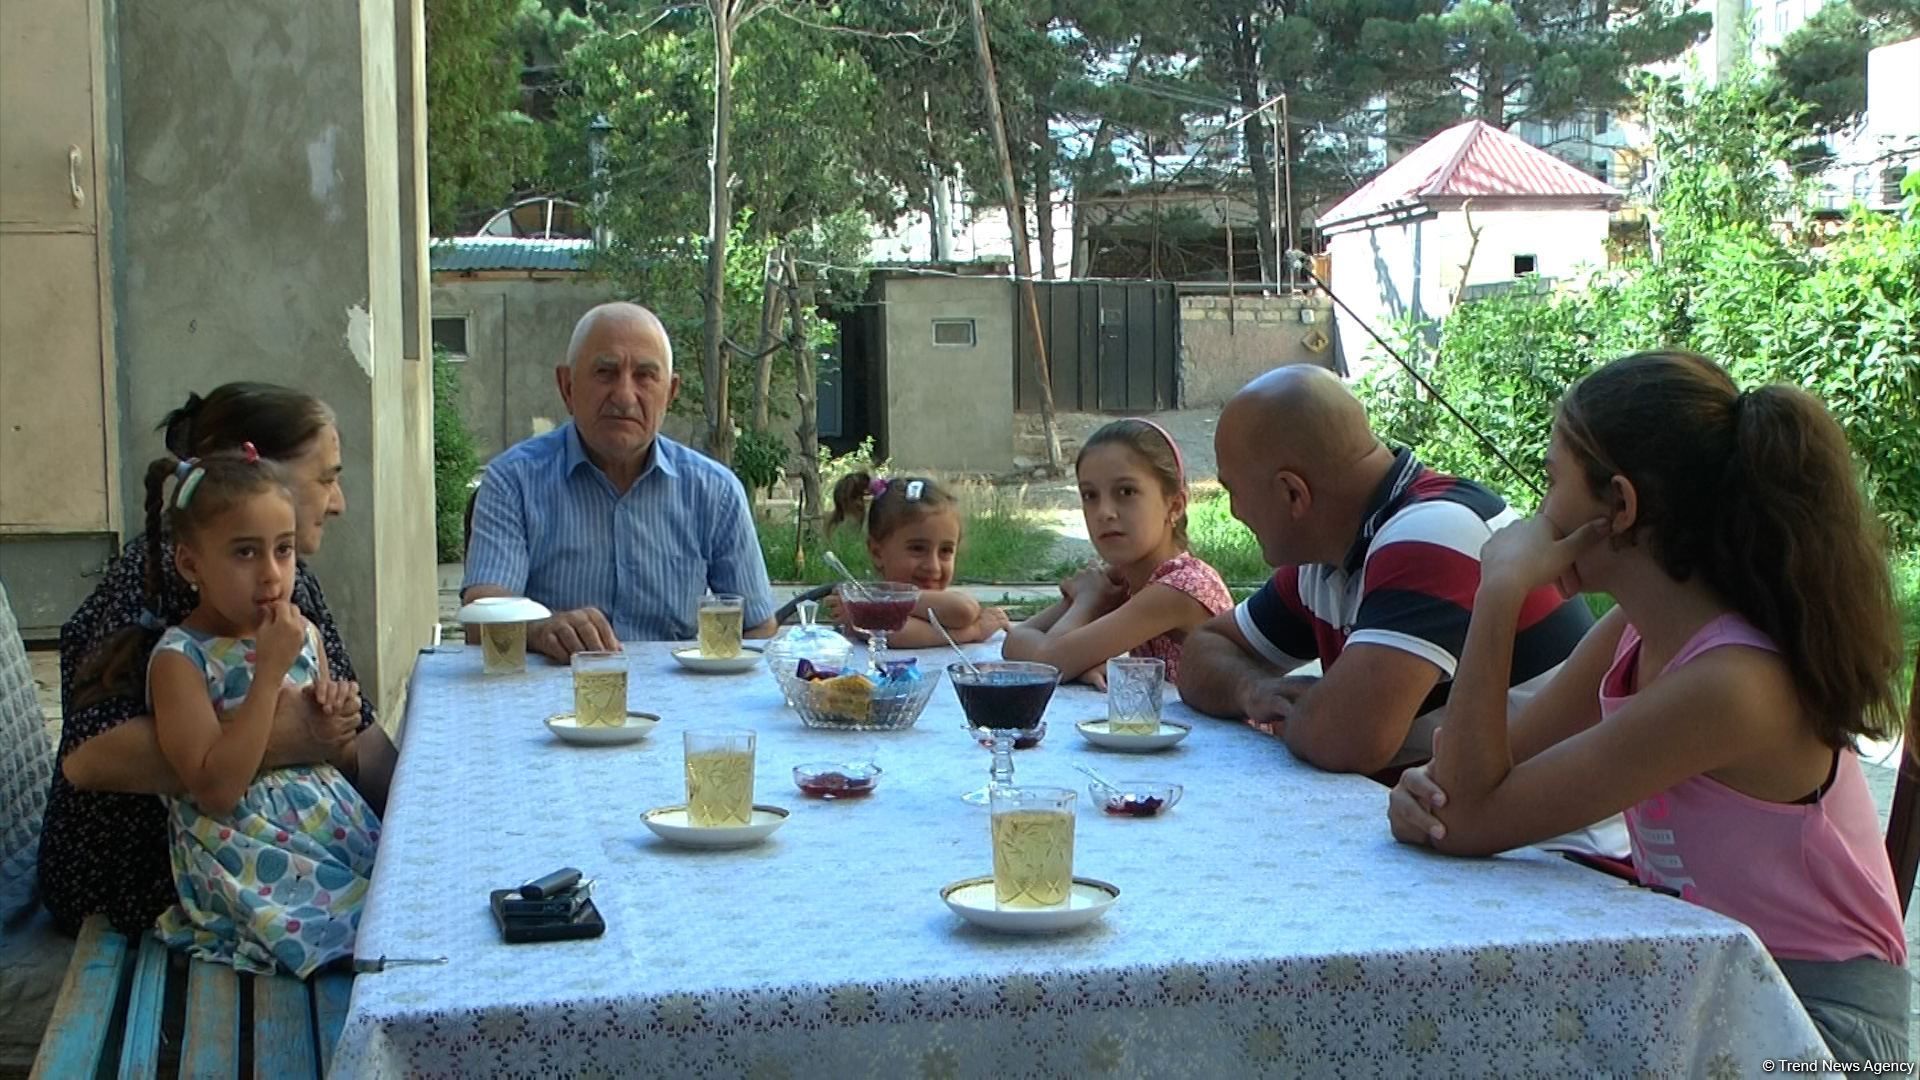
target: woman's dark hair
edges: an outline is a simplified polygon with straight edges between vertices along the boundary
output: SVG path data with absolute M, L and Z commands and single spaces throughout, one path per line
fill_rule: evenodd
M 1668 575 L 1683 581 L 1698 575 L 1721 599 L 1778 645 L 1820 738 L 1833 748 L 1848 746 L 1857 735 L 1891 738 L 1901 725 L 1891 682 L 1904 650 L 1881 529 L 1862 496 L 1845 434 L 1817 399 L 1796 387 L 1772 385 L 1741 393 L 1725 370 L 1700 355 L 1677 351 L 1639 353 L 1604 366 L 1573 385 L 1560 404 L 1557 426 L 1598 497 L 1606 498 L 1614 475 L 1630 480 L 1638 496 L 1637 522 L 1614 543 L 1635 544 L 1643 530 L 1651 555 Z
M 1075 460 L 1076 472 L 1089 451 L 1103 445 L 1118 445 L 1140 458 L 1159 481 L 1163 494 L 1169 499 L 1186 495 L 1182 464 L 1169 434 L 1156 424 L 1137 419 L 1119 419 L 1104 425 L 1093 433 L 1082 446 Z M 1184 506 L 1174 523 L 1175 540 L 1182 552 L 1189 549 L 1187 512 Z
M 832 491 L 833 509 L 826 526 L 829 533 L 843 522 L 864 520 L 867 539 L 879 544 L 903 525 L 934 513 L 956 511 L 958 501 L 933 481 L 923 477 L 898 477 L 882 480 L 865 471 L 859 471 L 839 479 Z
M 169 413 L 161 425 L 167 450 L 177 459 L 208 457 L 224 451 L 237 451 L 244 443 L 251 443 L 261 457 L 282 462 L 299 456 L 313 439 L 336 421 L 333 412 L 324 402 L 308 394 L 270 383 L 234 382 L 219 386 L 204 397 L 192 393 L 183 405 Z
M 166 572 L 163 534 L 177 543 L 192 538 L 197 531 L 247 497 L 266 491 L 277 491 L 292 500 L 281 468 L 268 458 L 231 451 L 184 464 L 170 455 L 151 462 L 146 472 L 145 607 L 149 613 L 159 608 L 163 576 Z M 136 624 L 107 637 L 82 663 L 75 676 L 75 707 L 83 708 L 114 696 L 142 696 L 145 661 L 162 626 Z M 185 507 L 180 505 L 180 491 L 190 485 Z

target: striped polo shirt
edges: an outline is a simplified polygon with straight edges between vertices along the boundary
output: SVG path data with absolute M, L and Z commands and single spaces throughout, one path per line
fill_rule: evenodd
M 729 468 L 663 435 L 655 436 L 646 469 L 622 494 L 590 460 L 572 422 L 513 446 L 488 464 L 475 504 L 462 589 L 487 584 L 529 597 L 558 612 L 592 606 L 604 613 L 621 641 L 690 640 L 696 636 L 698 600 L 708 591 L 742 595 L 747 628 L 765 621 L 774 611 L 769 582 L 745 490 Z
M 1432 731 L 1440 722 L 1467 631 L 1480 576 L 1479 550 L 1493 532 L 1519 518 L 1499 497 L 1479 485 L 1423 467 L 1408 450 L 1400 450 L 1369 508 L 1358 537 L 1341 565 L 1312 564 L 1281 567 L 1267 585 L 1236 608 L 1236 622 L 1249 643 L 1274 665 L 1289 670 L 1317 658 L 1329 669 L 1348 645 L 1365 644 L 1396 648 L 1431 662 L 1443 676 L 1422 706 L 1395 765 L 1429 758 Z M 1509 695 L 1509 715 L 1545 683 L 1595 621 L 1580 599 L 1563 600 L 1551 585 L 1530 593 L 1519 617 Z

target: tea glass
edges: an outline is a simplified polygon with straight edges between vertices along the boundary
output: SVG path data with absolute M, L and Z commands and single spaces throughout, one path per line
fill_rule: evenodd
M 1111 658 L 1106 665 L 1109 731 L 1116 735 L 1155 735 L 1159 731 L 1165 681 L 1165 663 L 1160 658 Z
M 619 727 L 625 725 L 628 711 L 628 672 L 627 657 L 622 652 L 584 651 L 572 655 L 570 663 L 573 676 L 576 723 L 584 727 Z
M 995 786 L 991 796 L 991 832 L 995 897 L 997 908 L 1054 909 L 1068 906 L 1072 884 L 1076 791 L 1064 788 Z
M 700 600 L 697 616 L 699 652 L 704 657 L 718 659 L 732 659 L 741 655 L 742 647 L 744 602 L 742 596 L 729 594 L 714 595 L 710 594 Z
M 734 827 L 750 825 L 752 819 L 756 733 L 750 730 L 704 730 L 684 732 L 684 744 L 688 823 L 698 827 Z

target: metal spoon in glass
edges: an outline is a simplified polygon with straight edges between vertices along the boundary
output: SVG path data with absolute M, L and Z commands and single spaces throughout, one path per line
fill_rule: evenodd
M 1096 771 L 1089 767 L 1078 763 L 1073 763 L 1074 768 L 1103 786 L 1116 791 L 1122 790 L 1120 786 L 1110 781 Z
M 844 564 L 833 551 L 828 550 L 823 553 L 823 559 L 832 570 L 842 577 L 845 581 L 859 596 L 865 598 L 868 594 L 866 588 L 859 580 Z
M 954 640 L 939 619 L 936 612 L 929 606 L 927 616 L 929 620 L 949 646 L 954 650 L 960 661 L 972 675 L 980 676 L 979 670 Z

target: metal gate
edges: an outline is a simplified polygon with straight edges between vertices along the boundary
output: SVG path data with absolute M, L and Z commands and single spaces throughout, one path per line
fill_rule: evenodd
M 1177 342 L 1177 308 L 1172 284 L 1156 282 L 1064 282 L 1035 284 L 1035 295 L 1048 354 L 1055 409 L 1064 412 L 1145 412 L 1178 406 Z M 1040 412 L 1041 398 L 1023 290 L 1013 289 L 1015 350 L 1013 371 L 1016 411 Z

